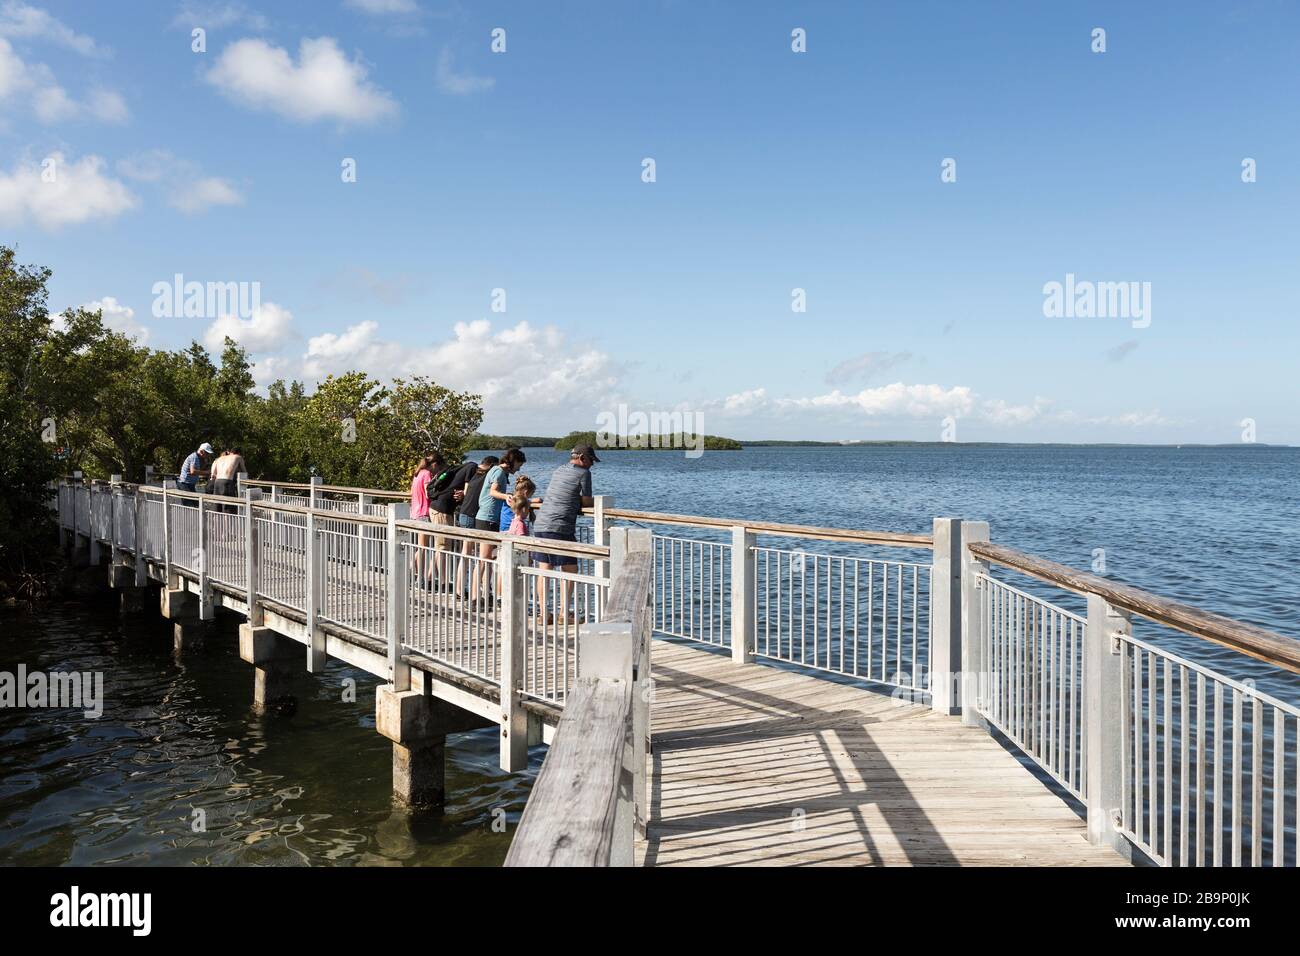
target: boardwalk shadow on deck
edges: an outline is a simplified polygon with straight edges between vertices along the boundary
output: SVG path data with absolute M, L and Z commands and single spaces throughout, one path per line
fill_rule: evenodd
M 751 687 L 658 665 L 654 667 L 655 680 L 672 684 L 674 691 L 747 709 L 756 719 L 654 734 L 653 785 L 644 861 L 649 867 L 658 863 L 666 823 L 662 818 L 663 757 L 692 749 L 709 750 L 761 741 L 761 746 L 780 739 L 814 737 L 822 754 L 820 763 L 838 791 L 761 803 L 746 811 L 728 807 L 672 819 L 672 833 L 716 833 L 720 839 L 711 842 L 710 865 L 729 865 L 732 855 L 747 855 L 756 835 L 768 846 L 764 861 L 776 864 L 799 855 L 805 844 L 816 842 L 824 848 L 828 834 L 839 841 L 836 852 L 847 861 L 884 863 L 863 808 L 874 803 L 912 862 L 933 865 L 958 865 L 959 861 L 901 777 L 893 771 L 889 759 L 864 728 L 884 721 L 854 708 L 829 709 L 771 695 Z M 827 815 L 841 815 L 847 808 L 855 824 L 849 832 L 839 825 L 831 835 L 823 823 Z M 911 708 L 920 717 L 924 711 L 875 693 L 888 706 Z M 850 768 L 860 780 L 871 780 L 870 788 L 855 788 L 847 773 Z M 770 767 L 774 775 L 781 771 L 780 747 Z M 889 791 L 889 804 L 876 804 L 875 793 Z M 849 768 L 837 756 L 839 750 L 849 758 Z M 743 796 L 743 792 L 728 788 L 728 797 Z
M 656 692 L 652 708 L 651 806 L 646 839 L 638 844 L 639 859 L 647 865 L 1124 865 L 1125 861 L 1110 848 L 1090 845 L 1082 819 L 988 733 L 895 695 L 892 689 L 828 680 L 800 669 L 756 663 L 737 666 L 725 652 L 671 640 L 655 641 L 652 663 Z

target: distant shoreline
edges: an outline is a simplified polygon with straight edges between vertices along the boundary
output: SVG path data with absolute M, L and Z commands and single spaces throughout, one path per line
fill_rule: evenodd
M 754 440 L 733 439 L 741 448 L 709 448 L 708 451 L 732 451 L 750 448 L 805 448 L 846 449 L 866 447 L 937 447 L 954 446 L 970 448 L 993 447 L 1125 448 L 1189 448 L 1294 449 L 1300 446 L 1265 442 L 1184 443 L 1067 442 L 1004 442 L 988 441 L 956 442 L 901 440 L 868 440 L 843 442 L 810 440 Z M 493 439 L 482 443 L 471 442 L 470 448 L 485 450 L 509 447 L 556 449 L 561 439 L 536 436 L 495 436 L 475 435 L 472 439 Z M 644 451 L 683 451 L 681 447 L 608 447 L 596 446 L 599 452 Z

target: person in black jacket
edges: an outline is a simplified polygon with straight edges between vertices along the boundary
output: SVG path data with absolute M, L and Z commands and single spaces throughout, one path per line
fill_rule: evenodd
M 461 475 L 465 476 L 465 483 L 456 490 L 460 497 L 456 513 L 456 522 L 458 527 L 471 529 L 475 528 L 475 517 L 477 513 L 482 487 L 488 471 L 500 461 L 499 456 L 490 455 L 485 457 L 478 463 L 468 462 L 455 472 L 459 483 Z M 465 566 L 470 563 L 469 556 L 477 553 L 478 547 L 476 539 L 465 539 L 462 550 L 465 557 L 459 562 L 455 577 L 455 591 L 459 594 L 465 594 Z

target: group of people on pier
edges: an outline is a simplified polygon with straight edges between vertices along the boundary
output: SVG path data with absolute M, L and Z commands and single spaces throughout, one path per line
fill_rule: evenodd
M 425 456 L 416 464 L 410 483 L 410 518 L 437 526 L 454 527 L 567 542 L 576 542 L 577 519 L 583 508 L 593 506 L 591 466 L 600 461 L 591 445 L 574 446 L 568 461 L 553 471 L 543 495 L 538 496 L 536 482 L 520 472 L 527 459 L 522 449 L 513 446 L 500 454 L 452 465 L 438 451 Z M 497 549 L 496 539 L 467 539 L 460 545 L 454 537 L 434 532 L 417 536 L 421 551 L 416 563 L 417 579 L 426 587 L 435 587 L 491 605 L 496 597 L 489 571 Z M 184 460 L 175 484 L 181 490 L 195 492 L 200 480 L 208 480 L 209 493 L 231 497 L 239 495 L 239 476 L 246 469 L 240 448 L 228 445 L 218 457 L 211 443 L 204 442 Z M 528 558 L 542 571 L 577 572 L 577 556 L 536 550 Z M 561 581 L 561 606 L 567 607 L 568 582 Z M 538 578 L 539 601 L 545 581 Z
M 519 471 L 528 459 L 521 449 L 512 447 L 501 454 L 452 466 L 438 453 L 429 454 L 417 463 L 410 485 L 411 519 L 441 525 L 568 542 L 576 541 L 576 521 L 583 508 L 594 504 L 590 468 L 600 460 L 590 445 L 577 445 L 572 451 L 568 462 L 555 469 L 542 496 L 537 496 L 537 483 Z M 494 539 L 467 539 L 460 547 L 463 557 L 477 560 L 453 560 L 458 545 L 453 537 L 435 534 L 419 536 L 421 546 L 432 550 L 432 560 L 418 562 L 418 570 L 426 585 L 473 596 L 489 605 L 495 599 L 487 571 L 498 547 Z M 577 572 L 577 556 L 536 550 L 529 556 L 539 569 Z M 561 582 L 561 606 L 567 606 L 567 582 Z M 538 579 L 538 598 L 542 604 L 543 579 Z M 473 565 L 466 581 L 465 565 Z

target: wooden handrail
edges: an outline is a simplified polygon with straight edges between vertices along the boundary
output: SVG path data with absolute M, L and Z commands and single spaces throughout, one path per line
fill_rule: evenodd
M 653 579 L 651 550 L 629 551 L 612 583 L 601 624 L 585 626 L 580 638 L 580 672 L 567 697 L 557 730 L 508 851 L 505 866 L 607 866 L 613 863 L 631 864 L 635 814 L 635 748 L 637 696 L 634 692 L 650 633 L 649 598 Z
M 983 542 L 973 542 L 968 545 L 970 552 L 976 557 L 1020 572 L 1079 594 L 1097 594 L 1114 606 L 1155 622 L 1220 645 L 1289 671 L 1300 673 L 1300 642 L 1263 628 L 1167 599 L 1132 586 L 1118 583 L 1048 560 L 1025 554 L 1009 547 Z
M 740 526 L 757 533 L 800 538 L 891 546 L 929 548 L 933 546 L 933 535 L 862 530 L 840 529 L 760 521 L 703 517 L 612 508 L 608 508 L 603 511 L 605 516 L 631 521 L 705 528 L 729 529 Z M 594 514 L 594 509 L 587 508 L 583 513 Z

